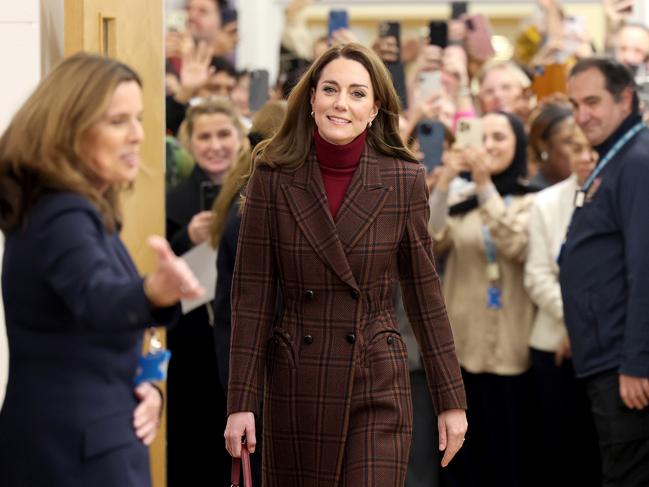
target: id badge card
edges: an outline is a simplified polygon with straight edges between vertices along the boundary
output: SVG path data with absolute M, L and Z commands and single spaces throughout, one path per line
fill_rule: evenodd
M 490 285 L 487 291 L 487 308 L 492 309 L 498 310 L 502 308 L 501 293 L 500 289 L 496 286 Z
M 498 281 L 500 278 L 500 273 L 499 266 L 497 262 L 490 262 L 487 266 L 487 271 L 486 273 L 488 282 L 489 281 Z
M 149 351 L 138 359 L 138 365 L 135 378 L 135 385 L 145 382 L 154 382 L 166 380 L 168 364 L 171 356 L 171 352 L 163 347 L 157 336 L 157 332 L 155 328 L 151 328 L 149 332 L 150 336 L 150 342 Z

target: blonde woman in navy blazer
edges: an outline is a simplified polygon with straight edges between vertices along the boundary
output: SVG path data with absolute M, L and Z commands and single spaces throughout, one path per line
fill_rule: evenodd
M 161 399 L 151 384 L 133 385 L 144 328 L 154 323 L 170 323 L 177 313 L 176 304 L 181 297 L 199 296 L 201 289 L 188 268 L 174 257 L 164 238 L 152 237 L 150 242 L 158 255 L 158 266 L 145 279 L 141 278 L 119 236 L 121 221 L 117 196 L 120 188 L 133 182 L 139 167 L 139 149 L 143 136 L 141 120 L 142 104 L 140 77 L 128 67 L 108 58 L 80 53 L 62 62 L 46 77 L 16 115 L 0 140 L 0 228 L 6 236 L 2 281 L 10 355 L 9 378 L 4 406 L 0 414 L 0 484 L 4 487 L 41 486 L 146 487 L 150 485 L 147 445 L 155 435 Z

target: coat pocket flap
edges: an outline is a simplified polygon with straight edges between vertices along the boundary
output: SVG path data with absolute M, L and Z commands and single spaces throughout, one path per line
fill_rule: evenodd
M 101 419 L 85 428 L 83 452 L 85 459 L 89 459 L 107 452 L 114 449 L 125 446 L 134 442 L 138 441 L 132 424 L 132 412 L 128 411 L 106 417 Z

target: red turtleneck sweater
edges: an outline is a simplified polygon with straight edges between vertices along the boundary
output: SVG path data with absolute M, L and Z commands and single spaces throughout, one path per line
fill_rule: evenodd
M 331 214 L 334 219 L 343 201 L 346 192 L 360 161 L 360 157 L 364 148 L 367 131 L 365 131 L 348 144 L 342 145 L 331 144 L 322 138 L 316 128 L 314 135 L 315 147 L 318 160 Z

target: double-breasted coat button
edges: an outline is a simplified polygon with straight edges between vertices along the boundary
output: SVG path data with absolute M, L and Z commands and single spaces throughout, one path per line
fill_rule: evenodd
M 388 345 L 392 345 L 394 342 L 394 337 L 390 335 L 390 336 L 387 337 L 387 343 Z
M 353 288 L 350 292 L 351 296 L 354 300 L 358 300 L 360 296 L 360 292 L 358 290 L 354 289 Z
M 307 300 L 313 300 L 315 296 L 315 294 L 313 290 L 307 289 L 304 294 Z
M 304 343 L 308 345 L 312 344 L 314 339 L 313 339 L 312 335 L 308 334 L 303 337 L 303 339 Z
M 353 344 L 355 343 L 356 338 L 355 333 L 351 332 L 346 335 L 346 339 L 348 343 Z

